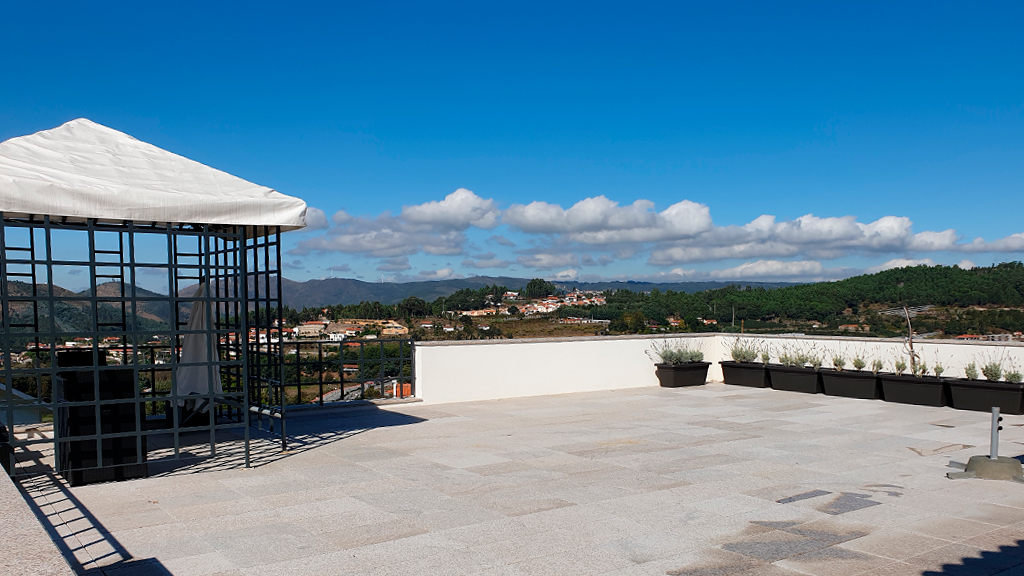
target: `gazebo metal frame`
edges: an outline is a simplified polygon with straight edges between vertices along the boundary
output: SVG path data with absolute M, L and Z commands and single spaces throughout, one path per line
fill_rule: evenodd
M 144 474 L 154 463 L 207 459 L 227 442 L 244 443 L 243 465 L 250 466 L 250 415 L 277 417 L 281 399 L 268 397 L 279 391 L 283 360 L 280 347 L 250 343 L 283 328 L 281 297 L 281 227 L 118 221 L 0 213 L 0 385 L 0 413 L 10 429 L 6 445 L 0 436 L 0 461 L 12 477 L 52 471 L 44 462 L 53 453 L 53 467 L 73 483 L 120 479 Z M 219 373 L 224 391 L 187 395 L 178 393 L 178 368 L 204 366 L 211 380 Z M 181 362 L 182 344 L 193 333 L 215 343 L 216 355 L 199 364 Z M 75 294 L 54 283 L 55 272 L 73 272 L 88 280 L 88 290 Z M 194 304 L 206 307 L 207 322 L 204 330 L 188 330 L 188 312 Z M 138 276 L 167 277 L 167 294 L 139 288 Z M 87 256 L 69 258 L 62 255 L 68 242 L 86 248 Z M 170 322 L 160 326 L 154 311 L 164 307 Z M 206 283 L 205 297 L 195 298 L 200 281 Z M 166 252 L 151 249 L 153 243 L 166 243 Z M 18 425 L 28 413 L 34 425 Z M 67 350 L 80 360 L 69 365 Z M 68 426 L 76 417 L 84 426 Z

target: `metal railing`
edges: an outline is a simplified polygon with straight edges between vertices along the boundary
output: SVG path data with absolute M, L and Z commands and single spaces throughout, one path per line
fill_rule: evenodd
M 287 449 L 286 415 L 289 410 L 341 405 L 348 403 L 412 398 L 416 395 L 413 340 L 378 339 L 341 341 L 313 340 L 270 341 L 250 344 L 250 358 L 281 358 L 281 366 L 250 364 L 249 403 L 255 416 L 255 425 L 264 431 L 264 416 L 267 423 L 266 431 L 280 436 L 283 448 Z
M 283 358 L 282 379 L 260 378 L 260 383 L 251 386 L 254 403 L 292 407 L 305 406 L 321 406 L 342 402 L 384 399 L 407 399 L 415 396 L 415 379 L 413 347 L 413 340 L 379 340 L 328 341 L 324 340 L 299 340 L 249 345 L 279 352 Z

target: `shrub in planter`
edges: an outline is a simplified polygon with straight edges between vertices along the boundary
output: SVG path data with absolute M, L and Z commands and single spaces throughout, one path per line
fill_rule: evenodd
M 676 387 L 702 385 L 706 383 L 707 374 L 710 363 L 703 361 L 703 352 L 698 347 L 686 342 L 677 341 L 675 342 L 666 341 L 660 343 L 655 342 L 647 353 L 655 362 L 656 368 L 656 374 L 662 387 Z
M 885 401 L 909 404 L 941 407 L 949 405 L 949 386 L 945 381 L 937 377 L 928 376 L 927 365 L 923 362 L 914 365 L 912 374 L 905 374 L 907 367 L 906 362 L 899 358 L 894 364 L 895 372 L 890 374 L 882 373 L 879 377 L 882 389 L 882 395 Z
M 979 380 L 977 366 L 973 361 L 965 368 L 966 379 L 948 379 L 953 408 L 987 412 L 993 407 L 999 407 L 1002 413 L 1018 415 L 1024 414 L 1024 384 L 1021 384 L 1022 376 L 1018 370 L 1012 369 L 1005 371 L 1000 361 L 988 361 L 980 370 L 987 380 Z M 1005 375 L 1006 382 L 998 381 Z
M 764 364 L 757 362 L 758 358 L 757 346 L 752 342 L 737 338 L 730 350 L 732 361 L 719 361 L 723 371 L 723 379 L 726 384 L 765 388 L 770 386 L 767 371 Z
M 818 368 L 821 363 L 819 358 L 808 353 L 802 352 L 791 353 L 787 351 L 779 355 L 780 364 L 768 365 L 770 382 L 773 389 L 809 393 L 818 393 L 822 391 L 821 377 Z
M 845 360 L 841 355 L 835 355 L 832 360 L 833 370 L 827 370 L 820 372 L 825 395 L 865 399 L 881 399 L 881 389 L 876 374 L 862 370 L 866 364 L 862 358 L 856 357 L 853 363 L 855 370 L 844 370 Z

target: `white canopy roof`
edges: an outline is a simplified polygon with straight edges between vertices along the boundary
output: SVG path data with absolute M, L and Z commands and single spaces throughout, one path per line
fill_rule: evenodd
M 82 118 L 68 122 L 56 128 L 0 142 L 0 211 L 10 215 L 45 215 L 120 221 L 241 225 L 246 226 L 281 226 L 284 231 L 305 227 L 306 204 L 301 200 L 252 183 L 138 140 L 123 133 Z

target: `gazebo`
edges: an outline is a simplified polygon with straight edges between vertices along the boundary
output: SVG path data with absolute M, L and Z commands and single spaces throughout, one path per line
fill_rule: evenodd
M 0 142 L 0 425 L 0 464 L 13 476 L 56 470 L 73 485 L 147 475 L 154 464 L 210 457 L 225 442 L 244 445 L 244 465 L 249 466 L 249 414 L 267 415 L 272 384 L 281 380 L 281 347 L 259 344 L 261 334 L 275 334 L 281 327 L 281 232 L 304 227 L 306 203 L 140 141 L 83 118 L 52 129 Z

